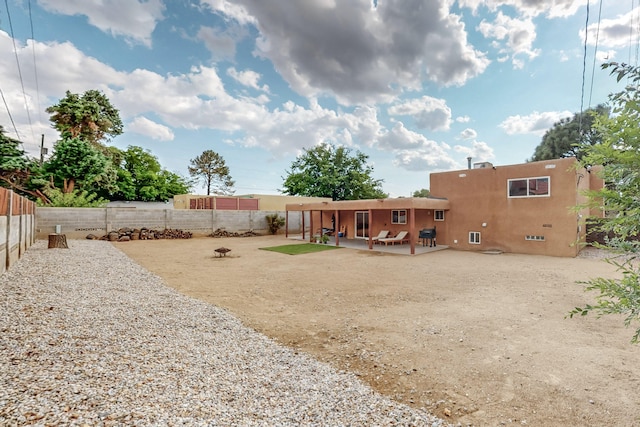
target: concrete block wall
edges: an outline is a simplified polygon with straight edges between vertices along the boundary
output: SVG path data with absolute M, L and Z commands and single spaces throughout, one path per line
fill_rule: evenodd
M 276 213 L 285 218 L 285 212 L 269 211 L 239 211 L 152 209 L 124 208 L 38 208 L 36 214 L 36 237 L 40 239 L 47 238 L 48 234 L 56 232 L 57 228 L 70 239 L 84 238 L 89 234 L 101 236 L 111 231 L 126 227 L 133 228 L 168 229 L 178 229 L 191 232 L 195 235 L 207 235 L 219 228 L 231 232 L 245 232 L 251 230 L 260 233 L 268 234 L 266 215 Z M 289 212 L 289 233 L 299 233 L 300 217 L 298 212 Z

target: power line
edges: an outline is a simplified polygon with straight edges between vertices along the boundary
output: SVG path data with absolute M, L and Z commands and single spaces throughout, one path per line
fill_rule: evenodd
M 41 113 L 41 106 L 39 94 L 39 83 L 37 65 L 36 59 L 35 44 L 35 39 L 33 22 L 32 15 L 31 4 L 31 0 L 29 0 L 28 3 L 29 18 L 30 24 L 32 44 L 32 53 L 33 57 L 34 71 L 36 90 L 37 107 L 38 117 L 39 122 L 42 122 Z
M 595 42 L 593 62 L 591 80 L 591 85 L 589 95 L 589 101 L 588 105 L 590 108 L 591 104 L 592 94 L 593 90 L 595 70 L 596 64 L 597 51 L 598 47 L 599 35 L 601 19 L 602 9 L 602 4 L 604 0 L 599 1 L 599 7 L 598 22 L 596 32 L 596 37 Z
M 582 76 L 581 97 L 580 105 L 579 126 L 579 135 L 582 135 L 582 123 L 583 109 L 585 86 L 586 62 L 587 52 L 588 30 L 589 18 L 590 4 L 589 0 L 588 0 L 586 6 L 586 11 L 585 34 L 584 41 L 583 64 Z
M 0 93 L 9 117 L 17 137 L 18 142 L 19 141 L 21 140 L 14 121 L 12 116 L 8 105 L 4 96 L 4 94 L 1 88 L 0 89 Z
M 21 86 L 24 102 L 25 108 L 27 115 L 28 120 L 32 135 L 33 140 L 35 140 L 35 135 L 34 133 L 27 100 L 26 92 L 24 88 L 24 82 L 22 74 L 19 60 L 18 56 L 18 52 L 15 40 L 15 37 L 12 24 L 11 16 L 8 4 L 8 0 L 5 0 L 5 3 L 10 30 L 14 49 L 14 53 L 17 65 Z

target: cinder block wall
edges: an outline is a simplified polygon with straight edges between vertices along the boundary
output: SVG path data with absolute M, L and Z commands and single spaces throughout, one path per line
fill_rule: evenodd
M 39 207 L 36 212 L 36 238 L 45 239 L 49 234 L 58 231 L 66 235 L 70 239 L 84 238 L 89 234 L 101 236 L 111 231 L 126 227 L 132 228 L 169 229 L 178 229 L 191 232 L 195 235 L 207 235 L 218 229 L 224 229 L 230 232 L 245 232 L 251 230 L 260 233 L 268 234 L 266 215 L 276 213 L 285 218 L 285 213 L 277 211 L 232 211 L 200 210 L 149 209 L 127 208 L 45 208 Z M 289 212 L 289 233 L 300 233 L 300 212 Z

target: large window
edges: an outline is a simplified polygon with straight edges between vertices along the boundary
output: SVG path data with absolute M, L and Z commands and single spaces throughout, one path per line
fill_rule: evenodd
M 407 222 L 407 215 L 406 210 L 392 210 L 392 216 L 391 223 L 394 224 L 406 224 Z
M 437 221 L 444 221 L 444 210 L 435 210 L 434 213 L 434 220 Z
M 475 232 L 471 231 L 473 232 L 469 232 L 469 243 L 472 244 L 480 244 L 481 242 L 481 233 L 479 232 Z
M 512 198 L 521 197 L 546 197 L 550 196 L 550 177 L 539 177 L 515 179 L 508 179 L 508 197 Z

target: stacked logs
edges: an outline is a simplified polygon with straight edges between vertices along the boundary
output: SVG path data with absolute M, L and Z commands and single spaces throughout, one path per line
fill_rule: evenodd
M 112 231 L 101 237 L 91 234 L 86 236 L 87 239 L 98 240 L 119 241 L 142 240 L 169 239 L 190 239 L 193 233 L 177 229 L 173 229 L 155 230 L 146 228 L 136 229 L 128 228 L 124 227 L 116 231 Z
M 214 232 L 209 235 L 209 237 L 219 238 L 230 237 L 249 237 L 260 236 L 260 234 L 256 233 L 252 230 L 247 231 L 242 233 L 234 232 L 229 232 L 223 229 L 218 228 Z

